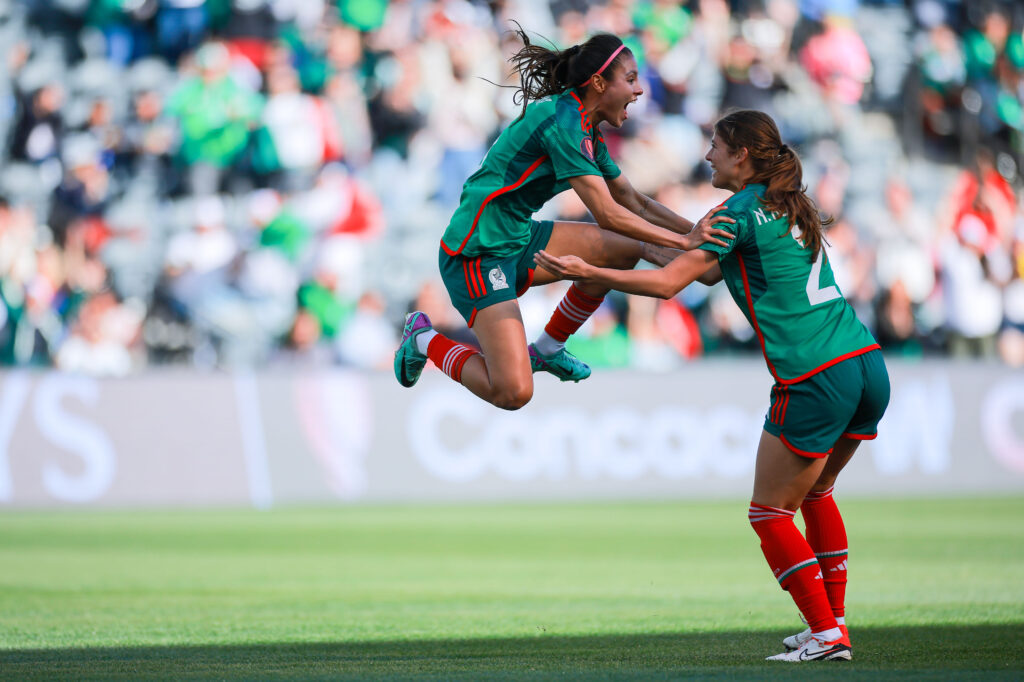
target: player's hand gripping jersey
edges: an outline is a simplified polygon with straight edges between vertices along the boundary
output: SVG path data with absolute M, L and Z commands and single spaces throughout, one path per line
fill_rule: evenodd
M 447 254 L 471 257 L 481 255 L 506 256 L 522 250 L 529 241 L 532 216 L 552 197 L 569 188 L 568 178 L 585 175 L 598 175 L 612 180 L 621 173 L 610 157 L 603 139 L 586 114 L 581 100 L 575 91 L 571 89 L 560 95 L 529 103 L 524 116 L 506 128 L 488 151 L 480 169 L 465 182 L 460 202 L 442 238 L 442 247 Z
M 789 229 L 786 216 L 772 214 L 761 202 L 765 189 L 760 183 L 746 186 L 725 202 L 726 209 L 719 213 L 736 219 L 734 224 L 722 223 L 720 227 L 735 232 L 736 238 L 726 247 L 705 243 L 698 248 L 717 253 L 724 280 L 731 294 L 757 333 L 768 367 L 780 384 L 796 383 L 838 362 L 870 351 L 879 347 L 869 331 L 860 321 L 839 290 L 824 250 L 812 262 L 812 254 L 799 240 L 800 228 Z

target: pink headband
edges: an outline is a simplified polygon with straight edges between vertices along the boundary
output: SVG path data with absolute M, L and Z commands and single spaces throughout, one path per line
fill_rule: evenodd
M 624 42 L 615 50 L 599 69 L 582 83 L 577 87 L 584 87 L 593 77 L 593 76 L 601 74 L 625 47 Z

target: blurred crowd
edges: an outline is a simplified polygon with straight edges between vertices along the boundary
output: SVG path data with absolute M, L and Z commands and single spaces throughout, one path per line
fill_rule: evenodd
M 613 156 L 636 187 L 693 220 L 724 198 L 709 183 L 704 156 L 715 117 L 732 106 L 770 112 L 803 160 L 806 185 L 822 210 L 836 219 L 827 232 L 828 253 L 843 291 L 889 353 L 907 356 L 973 356 L 1024 366 L 1024 5 L 982 0 L 605 0 L 0 0 L 0 276 L 0 363 L 118 376 L 160 364 L 210 367 L 338 364 L 369 368 L 389 367 L 405 311 L 419 307 L 455 338 L 472 338 L 448 301 L 436 271 L 438 241 L 468 177 L 501 129 L 519 113 L 507 59 L 519 46 L 510 30 L 516 21 L 542 41 L 565 48 L 600 30 L 621 35 L 639 59 L 645 92 L 622 129 L 604 131 Z M 698 356 L 757 352 L 755 335 L 723 287 L 693 287 L 669 302 L 613 294 L 569 346 L 591 365 L 667 369 Z M 541 329 L 564 290 L 557 285 L 532 291 L 521 300 L 529 334 Z M 540 217 L 586 220 L 587 210 L 571 192 L 552 199 Z

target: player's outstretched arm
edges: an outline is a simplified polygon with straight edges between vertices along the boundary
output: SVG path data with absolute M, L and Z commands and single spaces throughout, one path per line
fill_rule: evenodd
M 687 234 L 693 229 L 694 223 L 670 210 L 659 202 L 635 189 L 623 173 L 615 178 L 605 181 L 614 200 L 620 205 L 652 224 L 671 230 L 680 234 Z
M 727 227 L 718 223 L 735 223 L 735 219 L 715 215 L 726 206 L 714 207 L 695 224 L 655 200 L 637 191 L 623 174 L 614 179 L 605 181 L 614 200 L 619 204 L 650 223 L 689 236 L 691 246 L 685 250 L 691 250 L 706 242 L 723 245 L 719 238 L 732 238 L 732 234 L 718 228 Z M 644 258 L 658 265 L 665 265 L 669 261 L 661 262 L 652 261 Z
M 650 263 L 659 267 L 663 267 L 674 260 L 680 255 L 685 252 L 677 250 L 645 243 L 642 246 L 642 259 Z M 708 286 L 711 286 L 721 281 L 723 277 L 720 264 L 716 263 L 711 266 L 705 273 L 698 277 L 696 281 Z
M 711 286 L 723 280 L 723 274 L 719 263 L 715 263 L 702 275 L 697 278 L 697 281 L 704 285 Z
M 606 183 L 599 176 L 585 175 L 569 178 L 569 182 L 601 227 L 641 241 L 682 250 L 691 250 L 703 243 L 708 242 L 725 246 L 723 239 L 731 238 L 732 234 L 715 226 L 718 223 L 733 222 L 731 218 L 709 214 L 702 218 L 694 229 L 687 234 L 681 235 L 668 229 L 652 224 L 621 205 L 613 198 Z
M 542 250 L 533 256 L 536 264 L 564 279 L 583 281 L 623 292 L 665 299 L 671 298 L 688 285 L 700 277 L 713 267 L 717 267 L 717 255 L 711 251 L 699 250 L 683 253 L 664 267 L 654 270 L 618 270 L 594 266 L 573 255 L 559 257 Z

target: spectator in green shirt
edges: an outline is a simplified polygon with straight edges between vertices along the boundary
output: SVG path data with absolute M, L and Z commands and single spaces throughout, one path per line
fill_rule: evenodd
M 187 79 L 171 94 L 167 109 L 169 114 L 178 122 L 181 130 L 181 143 L 178 152 L 179 160 L 189 168 L 188 179 L 191 191 L 196 194 L 208 194 L 216 192 L 225 171 L 242 157 L 251 133 L 259 118 L 263 104 L 261 97 L 238 83 L 230 74 L 230 54 L 221 43 L 208 43 L 196 53 L 197 75 Z

